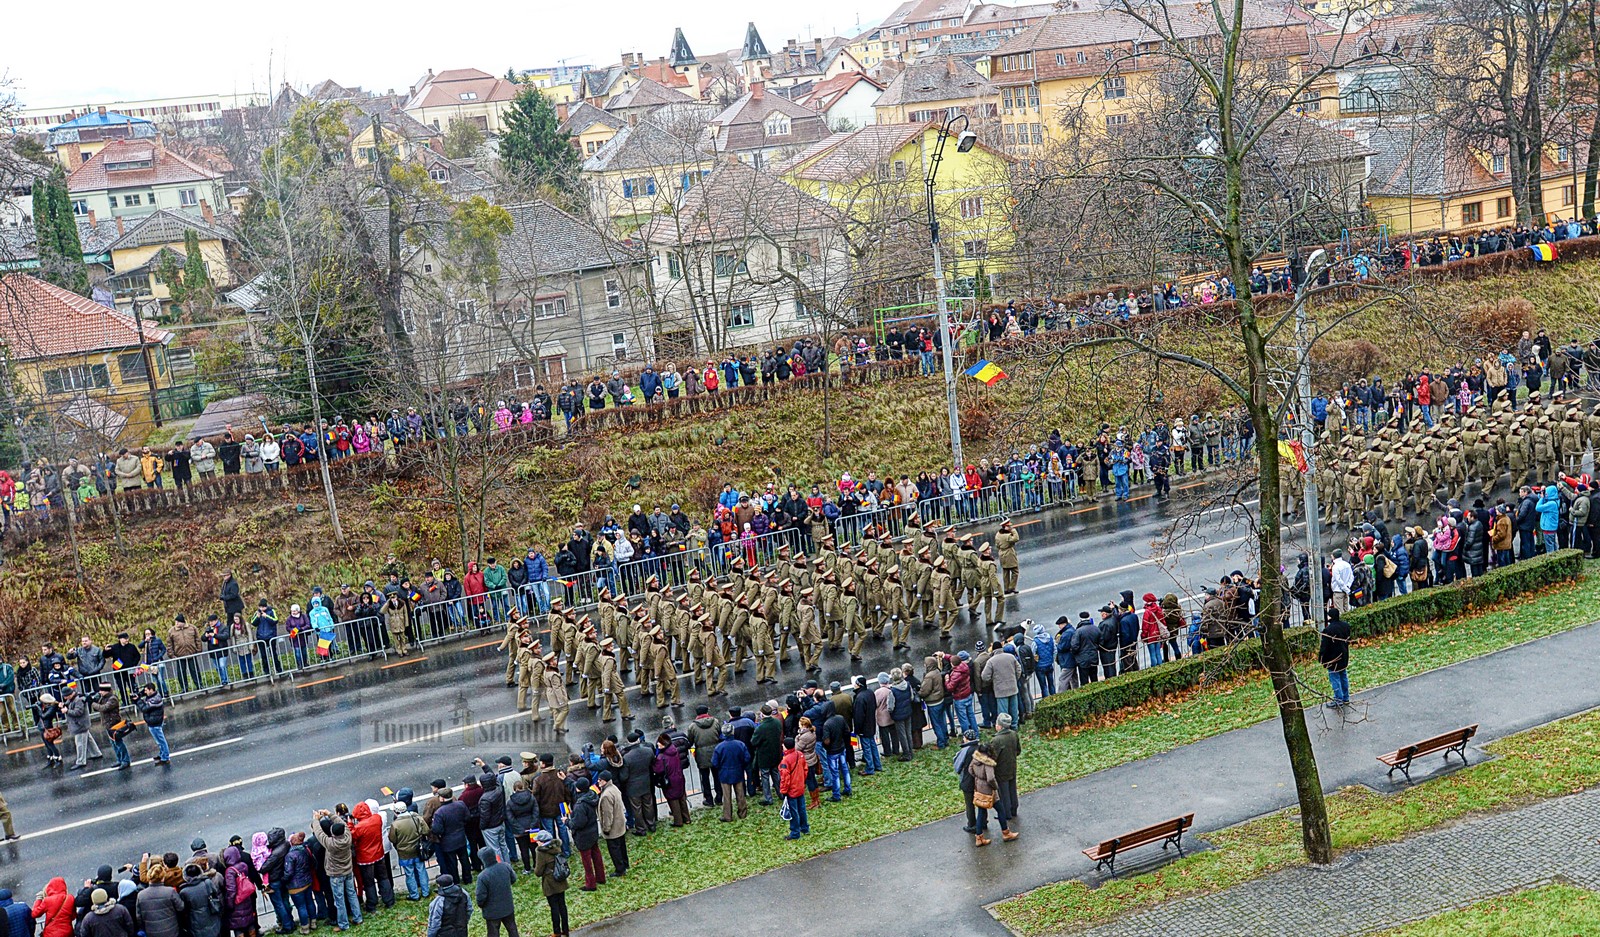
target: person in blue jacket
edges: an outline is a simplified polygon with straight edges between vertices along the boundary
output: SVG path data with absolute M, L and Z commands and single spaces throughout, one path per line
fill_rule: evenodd
M 1557 539 L 1560 523 L 1560 511 L 1561 501 L 1558 489 L 1554 484 L 1545 487 L 1543 495 L 1538 501 L 1536 507 L 1539 516 L 1540 530 L 1545 553 L 1554 553 L 1558 548 Z
M 549 612 L 550 596 L 548 581 L 550 570 L 549 564 L 544 554 L 542 544 L 529 550 L 525 563 L 525 571 L 529 590 L 537 602 L 539 613 Z
M 279 616 L 264 596 L 258 604 L 258 612 L 251 622 L 254 628 L 259 653 L 263 660 L 263 669 L 269 673 L 275 672 L 277 668 L 273 655 L 272 643 L 278 635 Z

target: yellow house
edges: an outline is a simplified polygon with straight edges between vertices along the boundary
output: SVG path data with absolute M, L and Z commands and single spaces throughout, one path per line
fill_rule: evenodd
M 165 305 L 171 301 L 170 289 L 159 278 L 164 251 L 181 270 L 186 262 L 185 247 L 188 231 L 193 230 L 211 283 L 220 290 L 234 286 L 226 245 L 232 238 L 215 224 L 162 209 L 129 227 L 111 245 L 113 273 L 109 285 L 118 303 L 146 309 L 146 304 L 153 300 Z
M 925 180 L 940 130 L 936 123 L 879 124 L 844 133 L 836 133 L 773 168 L 777 174 L 803 191 L 827 201 L 864 228 L 863 241 L 920 241 L 925 232 L 926 191 Z M 954 138 L 948 140 L 936 175 L 935 210 L 939 218 L 947 274 L 953 277 L 1002 273 L 1013 265 L 1014 233 L 1009 216 L 1011 159 L 979 141 L 966 153 L 959 153 Z M 909 228 L 917 233 L 908 238 L 902 233 Z M 881 230 L 881 239 L 871 229 Z
M 112 142 L 122 140 L 153 139 L 158 136 L 156 125 L 150 120 L 113 111 L 101 106 L 95 110 L 72 118 L 48 129 L 48 144 L 66 172 L 70 173 L 89 160 Z
M 648 118 L 632 126 L 622 128 L 582 164 L 582 176 L 588 188 L 595 214 L 611 218 L 620 231 L 631 231 L 667 207 L 709 173 L 719 161 L 708 138 L 697 124 L 687 130 L 687 138 Z
M 874 104 L 877 123 L 914 123 L 941 122 L 958 114 L 966 114 L 973 130 L 991 145 L 999 146 L 999 91 L 971 65 L 953 55 L 935 58 L 924 58 L 906 67 L 887 86 Z
M 409 160 L 420 155 L 422 149 L 437 149 L 443 134 L 418 121 L 403 110 L 393 109 L 381 116 L 380 125 L 383 143 L 389 153 L 401 160 Z M 372 162 L 375 156 L 374 133 L 370 115 L 357 111 L 347 114 L 346 122 L 351 132 L 349 155 L 354 165 L 363 166 Z
M 568 106 L 567 115 L 560 129 L 571 136 L 574 146 L 584 158 L 592 157 L 627 124 L 624 119 L 585 102 L 577 102 Z
M 137 439 L 145 435 L 153 418 L 152 398 L 173 382 L 165 351 L 174 334 L 36 278 L 12 273 L 0 280 L 0 338 L 21 404 L 51 418 L 62 417 L 106 441 Z
M 1366 135 L 1367 146 L 1374 151 L 1367 196 L 1376 222 L 1387 226 L 1391 234 L 1446 232 L 1465 233 L 1517 224 L 1517 207 L 1505 155 L 1468 147 L 1442 123 L 1423 120 L 1401 121 L 1371 128 Z M 1574 167 L 1572 151 L 1562 146 L 1544 158 L 1541 186 L 1545 217 L 1534 220 L 1536 224 L 1572 219 L 1577 212 L 1583 169 Z
M 1115 131 L 1133 120 L 1136 109 L 1151 96 L 1160 73 L 1177 67 L 1145 25 L 1119 11 L 1086 4 L 1079 9 L 1053 15 L 1004 40 L 990 56 L 989 80 L 997 87 L 1005 152 L 1021 155 L 1035 153 L 1048 141 L 1067 141 L 1078 131 Z M 1288 84 L 1300 74 L 1301 63 L 1311 60 L 1312 42 L 1305 14 L 1246 0 L 1248 29 L 1243 53 L 1262 68 L 1270 80 Z M 1180 41 L 1199 40 L 1217 33 L 1209 7 L 1175 6 L 1164 9 L 1170 34 Z
M 502 132 L 502 117 L 521 87 L 517 82 L 495 77 L 478 69 L 468 68 L 441 71 L 437 75 L 431 70 L 410 90 L 402 109 L 417 121 L 442 134 L 454 120 L 468 120 L 487 134 L 496 135 Z

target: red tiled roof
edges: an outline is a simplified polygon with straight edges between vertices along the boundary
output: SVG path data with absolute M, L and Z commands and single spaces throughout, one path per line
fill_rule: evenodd
M 512 100 L 521 88 L 516 83 L 489 75 L 476 69 L 457 69 L 443 71 L 432 77 L 405 105 L 405 109 L 448 106 Z M 463 99 L 461 94 L 471 94 L 471 98 Z
M 139 346 L 138 327 L 131 316 L 22 273 L 0 277 L 0 337 L 13 361 L 85 354 Z M 143 333 L 147 344 L 164 344 L 172 338 L 172 333 L 147 322 Z
M 69 191 L 78 192 L 131 187 L 145 187 L 172 183 L 209 181 L 222 178 L 221 174 L 209 170 L 156 144 L 146 141 L 118 141 L 108 145 L 93 157 L 73 171 L 67 180 Z M 106 164 L 130 161 L 148 158 L 153 164 L 148 168 L 107 171 Z

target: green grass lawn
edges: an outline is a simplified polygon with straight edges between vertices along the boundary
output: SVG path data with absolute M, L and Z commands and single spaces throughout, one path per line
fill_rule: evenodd
M 1387 798 L 1364 787 L 1347 788 L 1327 799 L 1335 849 L 1345 851 L 1396 841 L 1417 832 L 1471 815 L 1499 811 L 1600 785 L 1600 711 L 1594 711 L 1488 744 L 1485 749 L 1502 757 L 1417 785 Z M 1303 862 L 1298 821 L 1294 810 L 1286 810 L 1205 836 L 1214 849 L 1197 853 L 1146 874 L 1110 881 L 1094 889 L 1077 880 L 1055 883 L 995 905 L 994 912 L 1006 924 L 1024 935 L 1058 934 L 1078 930 L 1168 901 L 1222 890 Z M 1600 928 L 1559 934 L 1600 933 Z
M 855 797 L 840 804 L 825 803 L 809 817 L 813 834 L 798 841 L 786 841 L 787 825 L 778 819 L 778 807 L 753 806 L 747 821 L 723 825 L 709 812 L 698 812 L 688 829 L 663 831 L 646 839 L 630 837 L 631 874 L 593 893 L 569 892 L 570 917 L 574 926 L 621 914 L 959 813 L 963 803 L 946 755 L 926 748 L 912 764 L 890 763 L 885 774 L 857 779 Z M 1260 722 L 1276 715 L 1264 677 L 1183 694 L 1050 737 L 1026 736 L 1020 788 L 1030 791 L 1153 755 L 1226 731 Z M 1579 582 L 1498 606 L 1464 620 L 1411 629 L 1353 649 L 1351 671 L 1353 690 L 1378 685 L 1588 623 L 1600 601 L 1600 577 L 1591 573 Z M 364 929 L 373 934 L 413 935 L 425 927 L 425 908 L 402 904 Z M 536 883 L 518 884 L 518 915 L 525 928 L 549 919 Z M 573 868 L 581 884 L 581 867 L 574 861 Z M 475 920 L 474 933 L 482 933 L 482 922 Z
M 1377 937 L 1578 937 L 1600 933 L 1600 898 L 1594 892 L 1564 884 L 1555 884 L 1489 899 L 1467 907 L 1380 933 Z

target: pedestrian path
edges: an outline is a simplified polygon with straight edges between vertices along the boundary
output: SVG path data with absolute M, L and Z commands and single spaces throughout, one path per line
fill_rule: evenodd
M 1051 882 L 1087 876 L 1093 870 L 1079 850 L 1117 834 L 1185 812 L 1196 813 L 1197 836 L 1291 805 L 1294 797 L 1279 724 L 1272 720 L 1022 796 L 1018 840 L 974 850 L 957 816 L 712 889 L 584 929 L 586 935 L 699 932 L 708 920 L 739 920 L 739 931 L 826 935 L 859 932 L 863 921 L 884 921 L 885 908 L 893 906 L 892 930 L 903 935 L 1005 934 L 1006 930 L 984 910 L 986 905 Z M 1600 705 L 1600 681 L 1594 681 L 1592 660 L 1600 653 L 1600 624 L 1593 624 L 1357 694 L 1359 721 L 1345 721 L 1330 711 L 1310 715 L 1322 780 L 1328 791 L 1356 783 L 1383 788 L 1386 778 L 1374 755 L 1470 723 L 1479 723 L 1478 745 Z M 783 836 L 775 820 L 769 829 L 751 829 L 753 849 L 762 835 Z M 1028 770 L 1026 746 L 1020 764 Z
M 1241 935 L 1308 934 L 1341 937 L 1389 928 L 1478 902 L 1485 898 L 1542 884 L 1560 876 L 1583 888 L 1600 889 L 1600 854 L 1593 842 L 1593 819 L 1600 808 L 1600 787 L 1583 793 L 1453 825 L 1350 855 L 1325 870 L 1301 867 L 1271 875 L 1216 894 L 1177 901 L 1081 933 L 1083 937 L 1237 937 Z

